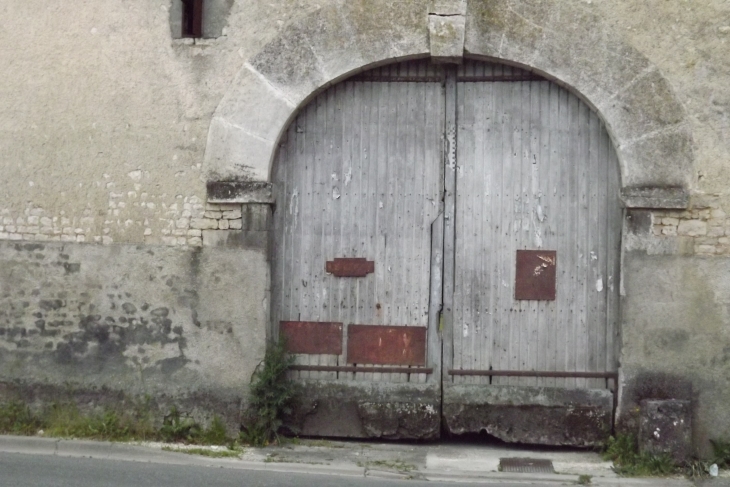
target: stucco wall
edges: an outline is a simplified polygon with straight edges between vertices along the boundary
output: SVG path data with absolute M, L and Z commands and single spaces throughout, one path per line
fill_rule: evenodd
M 28 384 L 30 394 L 39 384 L 69 388 L 120 390 L 131 396 L 167 396 L 173 402 L 195 395 L 221 401 L 221 406 L 242 402 L 253 372 L 263 357 L 268 312 L 263 301 L 241 297 L 260 295 L 259 288 L 269 280 L 264 253 L 260 251 L 213 247 L 184 249 L 156 246 L 7 242 L 0 244 L 0 383 L 18 382 Z M 221 411 L 232 422 L 239 411 L 237 406 L 232 414 Z
M 728 416 L 728 400 L 730 388 L 730 330 L 728 326 L 730 303 L 730 261 L 703 257 L 681 257 L 661 255 L 638 254 L 627 255 L 626 282 L 628 297 L 624 310 L 622 403 L 625 424 L 636 420 L 635 409 L 642 398 L 675 398 L 692 401 L 693 441 L 700 453 L 707 454 L 712 453 L 706 440 L 727 438 L 730 427 Z
M 290 25 L 339 0 L 302 0 L 234 1 L 220 37 L 196 41 L 171 39 L 170 0 L 144 1 L 23 0 L 0 5 L 0 60 L 6 73 L 0 88 L 0 240 L 23 240 L 20 251 L 13 242 L 0 246 L 3 271 L 0 328 L 26 330 L 25 338 L 7 330 L 1 341 L 3 378 L 31 377 L 56 382 L 81 375 L 70 365 L 55 366 L 50 352 L 41 361 L 27 360 L 51 342 L 56 351 L 63 338 L 43 339 L 36 321 L 71 321 L 61 336 L 83 334 L 87 316 L 119 318 L 126 315 L 111 303 L 185 310 L 177 319 L 187 339 L 186 363 L 170 375 L 160 362 L 184 353 L 172 345 L 177 335 L 168 333 L 143 354 L 132 347 L 115 357 L 115 372 L 94 361 L 95 340 L 77 359 L 98 369 L 86 379 L 89 384 L 113 384 L 138 391 L 151 384 L 164 390 L 183 377 L 196 387 L 212 377 L 222 390 L 241 386 L 262 349 L 264 316 L 247 321 L 266 307 L 267 267 L 263 251 L 242 248 L 166 249 L 160 244 L 196 247 L 203 243 L 197 223 L 206 217 L 206 193 L 203 165 L 211 117 L 244 65 Z M 706 451 L 708 435 L 730 437 L 729 396 L 721 355 L 730 342 L 724 293 L 728 261 L 724 247 L 729 228 L 709 243 L 672 235 L 672 220 L 665 225 L 662 218 L 707 219 L 691 211 L 677 216 L 659 212 L 654 215 L 655 235 L 650 228 L 636 238 L 625 234 L 623 351 L 622 362 L 627 391 L 640 372 L 665 372 L 693 381 L 698 394 L 696 448 Z M 694 165 L 691 170 L 692 205 L 730 215 L 730 55 L 730 3 L 722 0 L 633 1 L 565 0 L 553 15 L 561 22 L 595 23 L 655 65 L 684 109 L 693 143 Z M 253 352 L 213 330 L 196 327 L 188 305 L 160 277 L 175 274 L 198 294 L 210 322 L 230 320 L 235 333 L 261 338 Z M 368 23 L 371 13 L 391 9 L 413 10 L 426 3 L 418 0 L 351 0 L 363 32 L 378 30 Z M 497 22 L 518 19 L 528 30 L 547 2 L 503 1 Z M 41 301 L 94 304 L 100 311 L 74 309 L 72 319 L 45 316 L 62 311 L 41 308 Z M 590 50 L 583 38 L 575 38 L 576 46 L 605 61 L 607 77 L 622 53 Z M 207 263 L 199 269 L 219 292 L 207 291 L 191 270 L 197 255 Z M 651 306 L 668 296 L 681 313 L 659 313 Z M 685 345 L 667 342 L 663 353 L 661 336 L 689 334 Z M 408 32 L 380 34 L 376 42 L 399 42 Z M 234 374 L 216 374 L 239 360 L 247 365 Z M 220 347 L 222 364 L 201 360 L 215 354 L 210 347 Z M 42 250 L 26 250 L 26 242 L 47 240 Z M 79 273 L 67 273 L 64 262 L 81 264 Z M 139 375 L 134 356 L 149 372 Z M 145 366 L 143 358 L 154 350 L 156 355 Z M 147 270 L 160 268 L 151 282 Z M 107 294 L 132 294 L 112 300 Z

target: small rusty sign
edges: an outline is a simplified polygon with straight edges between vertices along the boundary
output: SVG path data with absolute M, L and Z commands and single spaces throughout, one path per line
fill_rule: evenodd
M 336 258 L 332 261 L 326 261 L 326 272 L 338 277 L 363 277 L 375 272 L 374 261 L 369 261 L 364 258 Z
M 556 300 L 556 251 L 526 250 L 517 250 L 516 257 L 516 267 L 515 300 Z
M 393 365 L 423 366 L 426 362 L 426 328 L 421 327 L 364 325 L 348 325 L 347 364 L 370 364 Z
M 326 322 L 282 321 L 280 323 L 280 336 L 286 340 L 286 348 L 289 353 L 302 354 L 321 354 L 342 355 L 343 332 L 343 323 Z

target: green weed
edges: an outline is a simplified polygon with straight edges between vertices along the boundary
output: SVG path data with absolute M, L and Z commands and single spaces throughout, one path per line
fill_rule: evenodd
M 719 468 L 730 468 L 730 441 L 718 440 L 709 440 L 712 446 L 713 452 L 713 459 L 712 463 L 716 463 Z
M 99 411 L 83 412 L 75 403 L 56 403 L 35 412 L 26 405 L 19 402 L 0 403 L 0 434 L 33 435 L 42 431 L 45 436 L 53 437 L 78 438 L 112 441 L 137 441 L 159 440 L 167 442 L 201 443 L 219 445 L 233 444 L 233 440 L 227 436 L 225 424 L 218 416 L 214 417 L 209 428 L 204 429 L 197 423 L 174 408 L 166 415 L 160 428 L 155 427 L 152 415 L 146 406 L 133 407 L 126 411 L 119 411 L 107 408 Z
M 577 483 L 580 485 L 590 485 L 592 482 L 592 476 L 590 475 L 579 475 Z
M 282 416 L 291 412 L 297 393 L 297 388 L 295 384 L 287 379 L 286 374 L 289 367 L 293 362 L 293 357 L 287 354 L 284 341 L 269 345 L 264 360 L 257 370 L 250 387 L 249 400 L 249 407 L 246 413 L 240 437 L 242 442 L 256 446 L 265 446 L 278 440 L 277 432 L 282 424 Z
M 163 441 L 171 443 L 177 442 L 194 443 L 201 437 L 202 429 L 199 424 L 189 417 L 183 415 L 174 406 L 164 418 L 162 427 L 160 429 L 160 436 Z
M 111 441 L 128 441 L 134 439 L 148 439 L 157 435 L 151 421 L 142 420 L 132 415 L 120 413 L 112 410 L 104 410 L 100 412 L 82 413 L 75 404 L 54 404 L 45 411 L 41 420 L 45 425 L 44 432 L 46 436 L 59 437 L 84 438 Z
M 629 434 L 620 434 L 615 437 L 610 437 L 606 445 L 603 455 L 605 459 L 610 460 L 614 462 L 614 469 L 619 475 L 635 477 L 650 476 L 665 476 L 674 474 L 678 472 L 678 467 L 668 455 L 638 454 L 638 444 L 635 437 Z
M 36 434 L 37 432 L 45 427 L 44 422 L 38 417 L 32 413 L 29 407 L 19 402 L 11 402 L 6 404 L 0 404 L 0 433 L 5 434 L 28 435 Z

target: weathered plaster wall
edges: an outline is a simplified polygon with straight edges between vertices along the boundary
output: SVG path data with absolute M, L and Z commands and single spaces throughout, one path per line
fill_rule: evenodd
M 217 247 L 182 249 L 160 246 L 71 244 L 26 242 L 0 244 L 0 382 L 22 381 L 31 384 L 64 385 L 83 389 L 103 387 L 133 395 L 184 397 L 196 394 L 229 401 L 243 398 L 253 371 L 263 357 L 268 311 L 262 299 L 249 299 L 261 294 L 259 288 L 268 282 L 268 271 L 264 254 L 260 251 Z
M 273 2 L 235 2 L 228 16 L 228 35 L 197 42 L 171 39 L 169 11 L 171 0 L 137 2 L 33 1 L 4 2 L 0 9 L 4 20 L 0 32 L 0 60 L 5 68 L 5 81 L 0 88 L 0 158 L 4 172 L 0 182 L 0 216 L 2 228 L 0 238 L 76 240 L 85 242 L 174 243 L 169 237 L 190 237 L 190 218 L 200 218 L 205 210 L 205 183 L 200 173 L 211 115 L 242 64 L 287 21 L 312 9 L 305 3 L 286 1 Z M 186 238 L 185 244 L 196 245 L 197 241 Z M 29 40 L 19 49 L 19 39 Z
M 648 255 L 637 251 L 626 255 L 625 285 L 628 297 L 625 302 L 622 371 L 622 405 L 623 423 L 630 423 L 637 420 L 635 410 L 640 400 L 647 398 L 692 400 L 693 442 L 699 453 L 706 454 L 712 453 L 706 438 L 718 439 L 727 438 L 730 431 L 730 416 L 728 412 L 728 399 L 730 388 L 730 279 L 730 260 L 707 257 L 681 257 L 669 255 Z
M 170 26 L 171 0 L 159 0 L 142 4 L 31 0 L 3 5 L 0 56 L 7 73 L 0 95 L 6 102 L 0 105 L 0 159 L 13 176 L 0 180 L 1 216 L 27 231 L 19 232 L 25 239 L 44 234 L 42 224 L 27 224 L 28 216 L 50 217 L 55 237 L 65 236 L 87 241 L 163 243 L 163 238 L 190 229 L 185 220 L 200 210 L 205 198 L 201 169 L 212 114 L 243 65 L 285 27 L 336 1 L 306 1 L 233 2 L 222 37 L 200 41 L 172 40 Z M 720 0 L 701 2 L 651 0 L 640 4 L 627 0 L 608 3 L 570 0 L 558 14 L 578 22 L 599 22 L 654 63 L 683 103 L 691 124 L 696 163 L 694 187 L 697 192 L 717 195 L 727 212 L 730 172 L 723 170 L 730 159 L 728 110 L 730 89 L 724 81 L 730 73 L 726 44 L 730 41 L 730 5 Z M 369 12 L 391 9 L 409 11 L 422 2 L 390 2 L 383 0 L 360 0 L 350 10 L 359 17 L 349 22 L 365 31 L 378 30 L 367 23 Z M 525 2 L 514 1 L 507 11 L 529 23 Z M 17 38 L 34 39 L 17 50 Z M 364 36 L 362 42 L 386 42 Z M 406 32 L 394 33 L 402 42 Z M 319 20 L 337 24 L 338 18 Z M 424 6 L 424 30 L 428 15 Z

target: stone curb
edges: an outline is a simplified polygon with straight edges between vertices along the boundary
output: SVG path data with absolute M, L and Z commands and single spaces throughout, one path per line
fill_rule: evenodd
M 369 477 L 386 480 L 401 480 L 414 479 L 432 481 L 467 483 L 495 483 L 500 482 L 572 485 L 577 483 L 578 475 L 566 474 L 528 474 L 476 471 L 459 471 L 426 469 L 407 472 L 396 472 L 382 469 L 342 464 L 336 465 L 310 464 L 291 462 L 267 462 L 264 455 L 258 455 L 256 459 L 211 458 L 171 451 L 164 451 L 150 445 L 34 437 L 0 436 L 0 453 L 9 453 L 43 455 L 52 455 L 75 458 L 91 458 L 134 462 L 217 467 L 234 469 L 322 475 L 333 475 L 347 477 Z M 675 487 L 690 487 L 693 483 L 682 479 L 646 479 L 593 477 L 591 485 L 611 487 Z

